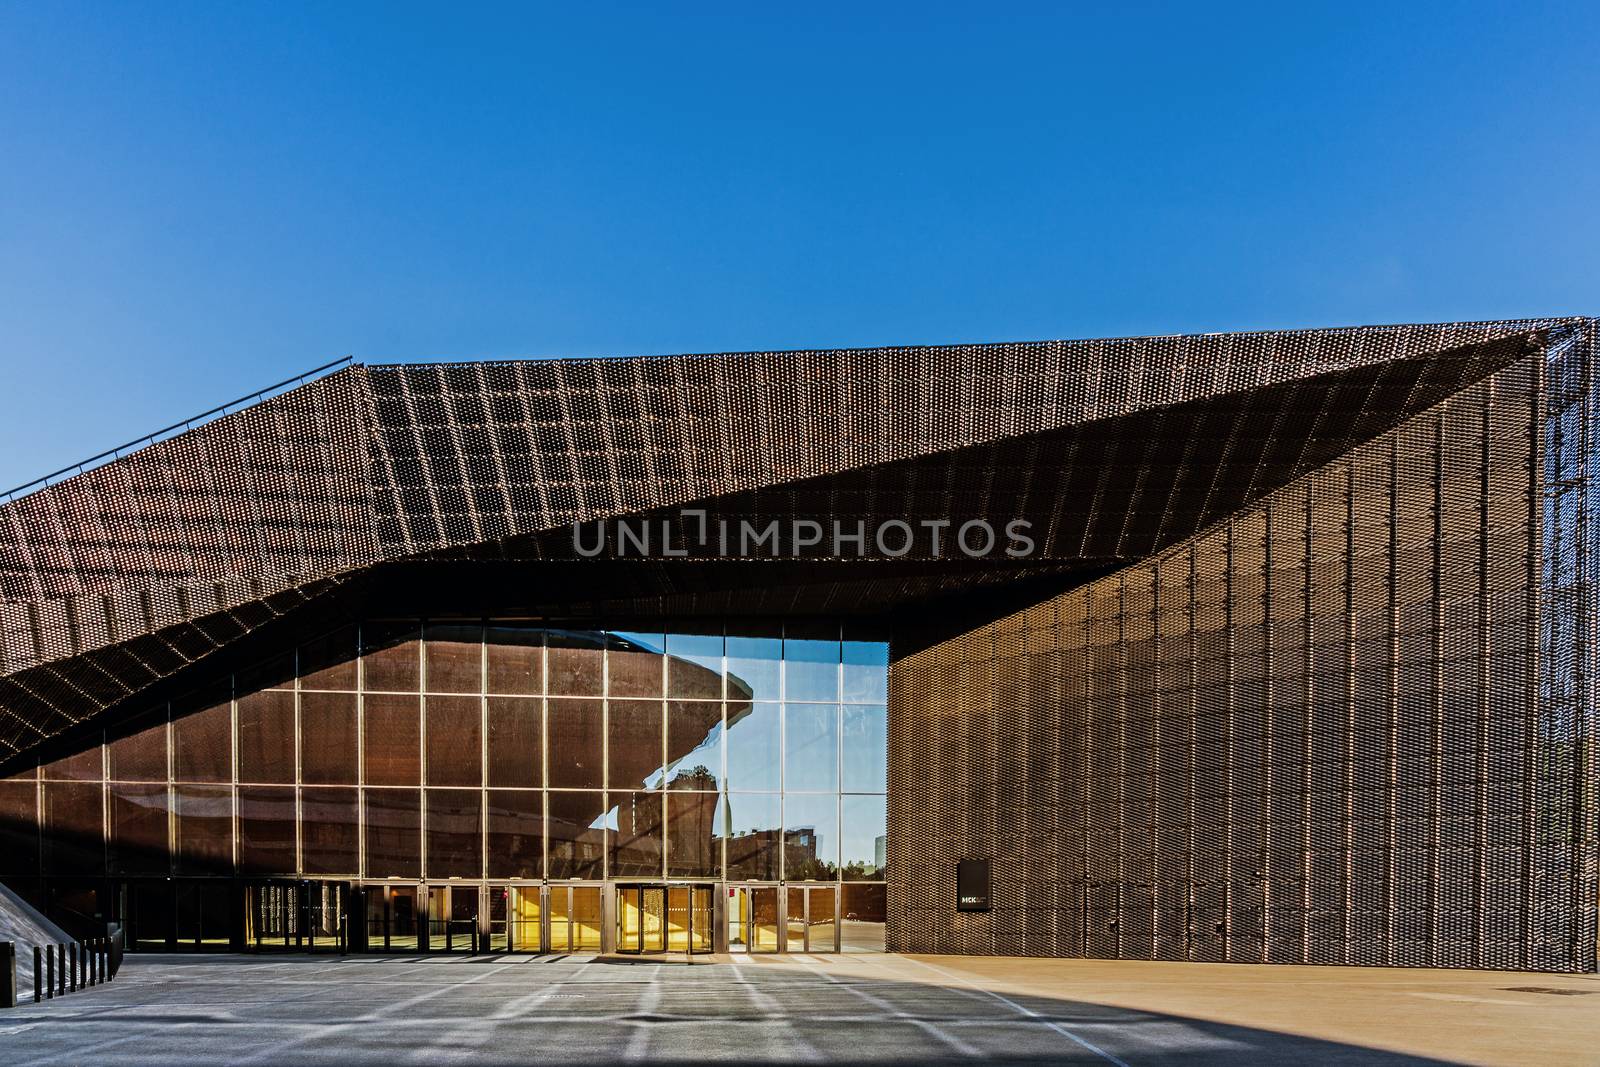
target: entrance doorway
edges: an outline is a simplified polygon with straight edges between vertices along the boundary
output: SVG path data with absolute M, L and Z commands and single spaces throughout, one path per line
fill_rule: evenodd
M 594 884 L 560 885 L 549 886 L 547 898 L 549 933 L 547 951 L 554 953 L 597 953 L 601 951 L 602 919 L 602 886 Z
M 348 944 L 345 920 L 347 888 L 343 883 L 279 881 L 270 881 L 246 885 L 246 944 L 255 950 L 344 951 Z
M 713 928 L 715 886 L 702 884 L 637 885 L 624 884 L 617 887 L 616 951 L 630 953 L 658 953 L 669 952 L 710 953 L 714 949 Z

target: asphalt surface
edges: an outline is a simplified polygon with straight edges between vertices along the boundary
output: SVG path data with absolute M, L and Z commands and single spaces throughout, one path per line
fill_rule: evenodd
M 920 1064 L 968 1063 L 1043 1064 L 1422 1064 L 1437 1061 L 1264 1030 L 1054 997 L 993 992 L 943 969 L 906 957 L 858 956 L 664 962 L 564 957 L 406 958 L 131 956 L 116 981 L 45 1003 L 0 1012 L 0 1063 L 15 1067 L 49 1064 L 272 1065 L 739 1063 Z

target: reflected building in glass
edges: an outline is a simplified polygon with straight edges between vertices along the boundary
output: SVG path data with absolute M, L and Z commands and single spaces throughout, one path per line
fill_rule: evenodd
M 1595 970 L 1600 914 L 1600 714 L 1596 707 L 1600 549 L 1594 320 L 1578 318 L 1112 340 L 642 358 L 344 367 L 0 500 L 0 879 L 84 937 L 122 923 L 135 950 L 604 953 L 917 951 L 1179 960 Z M 956 894 L 960 864 L 991 882 Z

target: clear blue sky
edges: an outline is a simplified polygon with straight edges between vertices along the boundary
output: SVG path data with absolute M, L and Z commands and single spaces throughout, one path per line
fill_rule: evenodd
M 1600 312 L 1599 5 L 1298 5 L 1155 7 L 970 5 L 794 7 L 792 16 L 753 15 L 750 3 L 685 16 L 650 7 L 435 5 L 0 2 L 0 489 L 346 353 L 367 361 L 644 353 L 1071 337 Z

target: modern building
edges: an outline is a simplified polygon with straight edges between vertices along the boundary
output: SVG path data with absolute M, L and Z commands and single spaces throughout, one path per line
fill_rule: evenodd
M 1597 322 L 1566 319 L 1064 342 L 500 363 L 343 366 L 14 492 L 0 507 L 0 877 L 63 923 L 124 922 L 136 949 L 348 949 L 358 951 L 903 951 L 1594 971 L 1600 906 L 1596 740 Z

